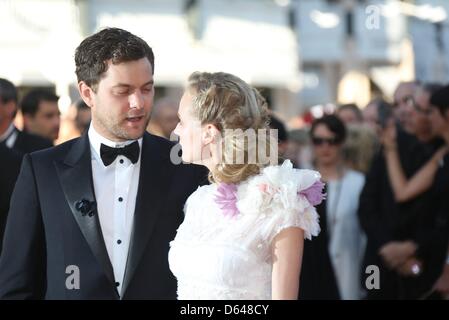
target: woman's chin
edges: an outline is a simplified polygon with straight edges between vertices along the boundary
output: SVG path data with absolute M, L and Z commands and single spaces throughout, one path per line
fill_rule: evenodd
M 189 163 L 195 164 L 198 165 L 204 165 L 204 163 L 201 159 L 197 160 L 193 160 L 191 158 Z
M 192 163 L 192 159 L 188 157 L 185 157 L 183 154 L 182 159 L 182 161 L 185 163 Z

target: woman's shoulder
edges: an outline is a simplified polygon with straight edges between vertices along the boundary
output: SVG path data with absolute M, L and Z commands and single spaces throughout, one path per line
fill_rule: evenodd
M 257 216 L 264 216 L 273 221 L 294 220 L 301 220 L 301 225 L 303 225 L 309 239 L 311 235 L 316 235 L 318 230 L 316 215 L 314 207 L 320 203 L 324 196 L 322 192 L 324 185 L 320 180 L 321 176 L 317 171 L 305 169 L 295 169 L 290 161 L 286 160 L 282 165 L 273 166 L 269 166 L 263 169 L 260 174 L 252 177 L 239 185 L 237 192 L 237 207 L 240 213 Z
M 192 206 L 197 203 L 204 203 L 207 198 L 211 195 L 213 195 L 217 187 L 213 184 L 207 184 L 209 185 L 204 185 L 200 186 L 187 198 L 185 206 L 187 207 Z
M 290 160 L 286 160 L 280 165 L 273 165 L 263 168 L 259 174 L 248 179 L 245 184 L 250 187 L 255 187 L 263 192 L 268 190 L 266 189 L 276 189 L 278 190 L 286 188 L 290 186 L 292 190 L 301 191 L 309 189 L 315 184 L 320 182 L 321 176 L 319 172 L 311 169 L 300 169 L 294 168 Z
M 208 184 L 204 185 L 198 186 L 196 190 L 190 195 L 189 199 L 192 198 L 200 198 L 208 194 L 213 194 L 216 189 L 216 185 L 214 184 Z
M 263 168 L 260 173 L 256 175 L 249 178 L 246 182 L 251 182 L 262 179 L 266 179 L 272 183 L 277 184 L 282 184 L 289 181 L 295 180 L 301 182 L 301 184 L 307 187 L 308 184 L 320 179 L 322 177 L 318 171 L 309 169 L 300 169 L 294 168 L 292 162 L 289 160 L 285 160 L 282 164 L 278 165 L 271 165 Z

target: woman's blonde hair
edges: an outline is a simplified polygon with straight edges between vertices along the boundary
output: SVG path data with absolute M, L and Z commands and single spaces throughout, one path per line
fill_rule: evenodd
M 343 147 L 343 155 L 346 165 L 352 169 L 366 174 L 371 166 L 371 162 L 375 153 L 379 149 L 379 144 L 375 131 L 363 124 L 352 124 L 348 126 L 348 133 L 347 138 Z
M 193 115 L 199 119 L 202 125 L 213 124 L 221 133 L 222 148 L 221 161 L 209 175 L 209 180 L 213 182 L 236 183 L 243 181 L 251 176 L 259 173 L 261 168 L 266 165 L 260 161 L 257 153 L 256 161 L 250 161 L 250 153 L 255 151 L 250 142 L 245 140 L 245 131 L 252 129 L 257 132 L 261 129 L 265 130 L 265 135 L 257 135 L 256 149 L 263 146 L 272 152 L 270 146 L 270 140 L 268 136 L 268 112 L 266 102 L 257 90 L 236 76 L 221 72 L 216 73 L 194 72 L 188 79 L 187 87 L 193 97 Z M 233 161 L 237 153 L 243 154 L 243 161 L 238 163 Z

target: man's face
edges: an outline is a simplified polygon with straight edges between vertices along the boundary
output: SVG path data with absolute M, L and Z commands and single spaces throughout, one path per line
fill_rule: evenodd
M 432 131 L 434 135 L 438 136 L 443 137 L 444 132 L 448 125 L 449 121 L 448 122 L 449 116 L 449 110 L 447 110 L 444 116 L 441 113 L 438 108 L 432 105 L 431 105 L 429 109 L 429 119 L 432 124 Z
M 411 132 L 413 130 L 411 126 L 410 119 L 410 115 L 412 108 L 410 105 L 409 100 L 413 97 L 415 89 L 414 85 L 410 83 L 404 83 L 399 85 L 394 94 L 394 115 L 395 117 L 407 132 Z
M 153 83 L 152 66 L 147 58 L 140 58 L 142 59 L 122 63 L 115 65 L 110 62 L 107 70 L 100 81 L 97 88 L 97 92 L 91 92 L 92 96 L 91 100 L 85 102 L 91 105 L 92 115 L 92 123 L 97 131 L 106 138 L 115 141 L 135 140 L 143 136 L 149 121 L 153 104 L 154 92 Z
M 0 124 L 1 124 L 7 121 L 8 120 L 7 117 L 8 119 L 7 115 L 6 108 L 3 103 L 0 97 Z
M 38 105 L 37 112 L 33 116 L 29 115 L 24 115 L 24 123 L 26 128 L 28 132 L 35 134 L 53 141 L 57 139 L 59 134 L 60 122 L 60 113 L 57 102 L 41 100 Z
M 3 102 L 1 98 L 0 99 L 0 134 L 4 132 L 2 131 L 6 131 L 6 130 L 13 120 L 17 109 L 17 105 L 16 105 L 15 101 L 10 101 L 6 103 Z
M 424 142 L 426 142 L 433 138 L 433 135 L 431 129 L 431 125 L 429 117 L 430 107 L 430 94 L 427 92 L 420 89 L 415 93 L 414 98 L 411 102 L 412 106 L 410 114 L 410 125 L 416 137 Z

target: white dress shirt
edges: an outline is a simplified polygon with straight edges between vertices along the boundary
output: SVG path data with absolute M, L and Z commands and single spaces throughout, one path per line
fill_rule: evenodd
M 126 157 L 122 155 L 118 156 L 113 163 L 106 167 L 103 162 L 100 155 L 100 145 L 104 144 L 110 147 L 122 147 L 135 141 L 118 142 L 114 142 L 107 139 L 100 135 L 91 124 L 88 132 L 91 148 L 91 157 L 94 189 L 96 198 L 98 214 L 101 228 L 108 254 L 113 268 L 117 289 L 120 295 L 128 255 L 130 236 L 132 229 L 140 173 L 141 153 L 140 151 L 138 161 L 134 164 Z M 138 141 L 140 149 L 142 148 L 142 137 Z

